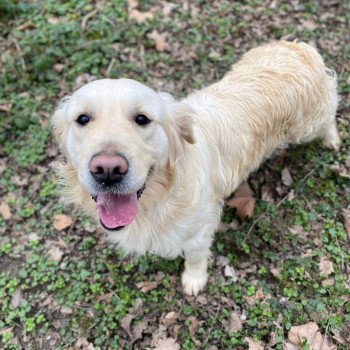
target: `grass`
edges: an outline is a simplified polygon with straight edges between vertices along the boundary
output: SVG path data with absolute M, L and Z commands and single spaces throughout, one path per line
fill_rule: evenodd
M 274 349 L 281 349 L 291 327 L 314 321 L 329 338 L 350 323 L 349 282 L 349 241 L 341 211 L 350 203 L 349 179 L 335 170 L 344 165 L 350 154 L 348 116 L 344 112 L 338 119 L 344 143 L 339 153 L 331 153 L 316 143 L 291 148 L 275 156 L 249 179 L 257 198 L 254 217 L 225 233 L 218 233 L 213 246 L 213 258 L 210 266 L 211 276 L 206 290 L 198 298 L 184 296 L 180 285 L 181 259 L 167 261 L 154 256 L 129 257 L 105 242 L 87 219 L 77 214 L 75 224 L 59 233 L 52 227 L 55 214 L 72 213 L 59 199 L 59 187 L 50 165 L 56 155 L 56 146 L 50 134 L 49 117 L 60 99 L 74 89 L 77 77 L 126 77 L 140 80 L 157 89 L 163 89 L 180 96 L 217 80 L 246 51 L 262 42 L 285 37 L 315 42 L 330 67 L 338 72 L 342 107 L 349 106 L 349 67 L 350 49 L 345 43 L 350 34 L 346 24 L 350 19 L 346 3 L 323 5 L 310 2 L 284 3 L 274 10 L 261 0 L 248 0 L 234 3 L 222 0 L 217 2 L 193 1 L 188 9 L 181 2 L 174 5 L 169 16 L 164 13 L 163 5 L 155 1 L 141 1 L 138 9 L 153 12 L 153 18 L 139 24 L 128 19 L 127 3 L 117 0 L 101 4 L 86 0 L 50 2 L 3 1 L 0 5 L 1 16 L 0 128 L 0 198 L 10 206 L 12 217 L 5 221 L 0 215 L 0 348 L 5 349 L 67 349 L 85 341 L 98 349 L 142 349 L 156 346 L 156 336 L 174 338 L 183 349 L 206 349 L 210 347 L 247 349 L 246 336 L 269 343 L 275 334 Z M 147 34 L 155 30 L 168 33 L 169 51 L 157 52 Z M 230 332 L 229 322 L 233 310 L 246 319 L 238 332 Z M 281 171 L 287 165 L 294 180 L 289 189 L 281 183 Z M 238 281 L 234 283 L 224 273 L 223 258 L 238 274 Z M 319 270 L 322 259 L 332 263 L 333 271 L 327 275 Z M 224 209 L 223 222 L 236 221 L 234 210 Z M 138 282 L 155 282 L 156 287 L 143 293 Z M 53 259 L 52 246 L 63 255 Z M 267 189 L 271 193 L 270 200 L 262 200 Z M 174 320 L 170 322 L 165 316 L 174 311 Z M 337 343 L 338 350 L 347 346 Z

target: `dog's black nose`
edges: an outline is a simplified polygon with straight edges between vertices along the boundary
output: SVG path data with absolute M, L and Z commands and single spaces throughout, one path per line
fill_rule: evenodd
M 100 155 L 92 157 L 90 164 L 90 172 L 94 179 L 99 183 L 103 185 L 112 185 L 120 182 L 128 171 L 128 163 L 125 157 L 119 155 L 117 156 L 111 156 Z

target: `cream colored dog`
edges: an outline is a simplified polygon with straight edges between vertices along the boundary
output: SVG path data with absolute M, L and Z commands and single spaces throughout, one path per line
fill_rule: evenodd
M 71 201 L 82 206 L 108 235 L 111 242 L 116 243 L 128 252 L 144 253 L 149 252 L 170 258 L 180 255 L 185 256 L 185 269 L 182 275 L 182 283 L 186 293 L 195 295 L 204 288 L 207 281 L 207 268 L 213 236 L 219 222 L 224 198 L 230 195 L 277 147 L 290 143 L 303 143 L 319 137 L 327 147 L 338 150 L 340 143 L 335 118 L 338 101 L 335 74 L 326 68 L 320 56 L 315 49 L 304 43 L 275 42 L 249 51 L 222 80 L 177 102 L 169 94 L 156 92 L 136 81 L 125 79 L 93 81 L 63 100 L 53 117 L 54 132 L 67 161 L 60 170 Z

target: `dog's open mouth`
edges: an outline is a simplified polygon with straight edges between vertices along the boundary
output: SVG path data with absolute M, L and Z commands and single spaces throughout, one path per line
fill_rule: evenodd
M 100 193 L 92 199 L 96 200 L 97 209 L 99 216 L 101 225 L 106 229 L 110 231 L 115 231 L 120 230 L 131 223 L 134 219 L 137 213 L 138 209 L 138 204 L 137 202 L 145 188 L 144 184 L 141 189 L 135 193 L 127 194 L 104 193 Z

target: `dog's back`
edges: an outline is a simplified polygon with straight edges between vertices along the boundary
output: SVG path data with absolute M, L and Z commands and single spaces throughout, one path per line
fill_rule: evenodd
M 326 68 L 321 57 L 313 47 L 304 43 L 294 43 L 282 41 L 268 44 L 249 51 L 220 81 L 189 97 L 188 101 L 197 111 L 197 123 L 211 146 L 216 143 L 220 157 L 223 177 L 217 183 L 226 183 L 224 194 L 229 194 L 252 171 L 277 148 L 285 144 L 306 142 L 318 137 L 330 148 L 337 149 L 340 142 L 335 122 L 335 114 L 338 102 L 335 73 Z

